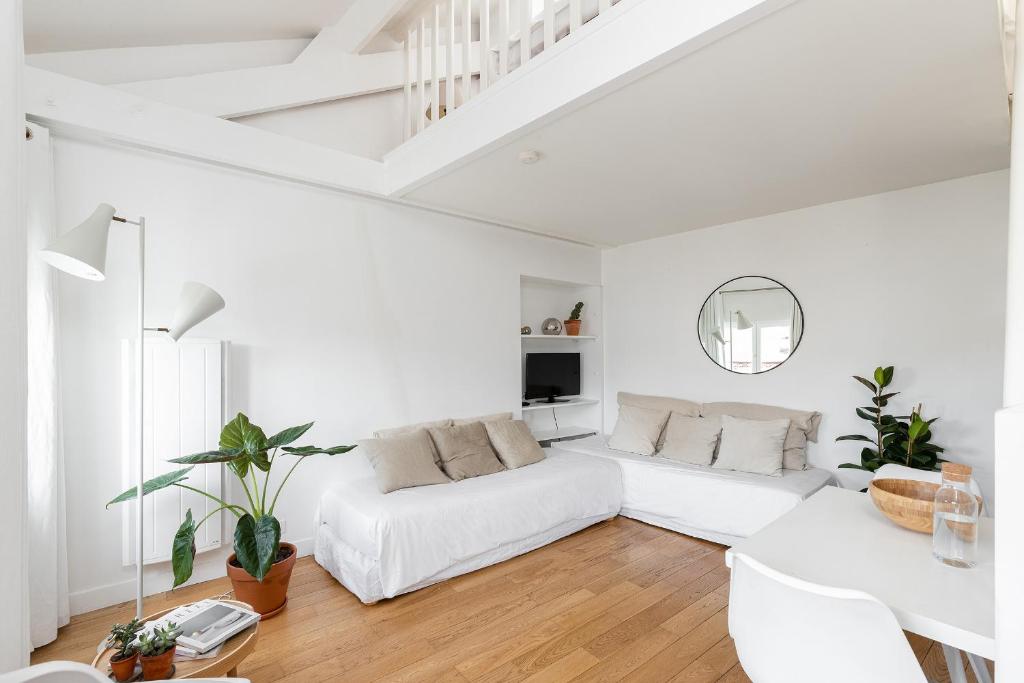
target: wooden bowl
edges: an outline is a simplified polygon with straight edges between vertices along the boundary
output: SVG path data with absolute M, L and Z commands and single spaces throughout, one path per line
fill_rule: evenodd
M 934 498 L 936 491 L 940 488 L 938 484 L 914 480 L 898 479 L 876 479 L 869 483 L 869 494 L 874 504 L 885 516 L 898 525 L 913 531 L 931 534 L 933 530 Z

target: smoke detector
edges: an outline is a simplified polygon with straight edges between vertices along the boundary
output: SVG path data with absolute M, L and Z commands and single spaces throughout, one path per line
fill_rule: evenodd
M 518 153 L 518 158 L 521 163 L 528 165 L 534 164 L 541 160 L 542 156 L 540 152 L 536 150 L 525 150 Z

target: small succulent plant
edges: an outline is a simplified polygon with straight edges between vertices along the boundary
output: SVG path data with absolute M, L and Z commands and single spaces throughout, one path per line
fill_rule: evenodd
M 145 633 L 139 636 L 139 652 L 144 657 L 151 657 L 158 656 L 165 653 L 175 647 L 177 638 L 180 633 L 175 623 L 171 622 L 162 627 L 156 627 L 152 635 Z
M 584 304 L 583 302 L 577 302 L 571 313 L 570 312 L 569 320 L 574 321 L 579 320 Z
M 115 657 L 118 659 L 124 659 L 132 656 L 135 652 L 135 644 L 136 636 L 143 626 L 137 618 L 134 618 L 126 624 L 116 624 L 111 628 L 110 635 L 108 640 L 116 650 Z

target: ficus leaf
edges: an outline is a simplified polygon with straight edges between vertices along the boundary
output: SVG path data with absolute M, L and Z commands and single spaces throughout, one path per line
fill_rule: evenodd
M 872 443 L 875 441 L 867 436 L 861 435 L 844 435 L 836 438 L 836 441 L 862 441 Z
M 870 381 L 862 377 L 858 376 L 853 376 L 853 378 L 865 386 L 874 393 L 877 391 L 876 385 Z
M 193 468 L 193 465 L 189 467 L 160 475 L 143 483 L 143 496 L 168 487 L 185 479 Z M 127 501 L 137 497 L 137 487 L 132 487 L 107 503 L 106 507 L 118 503 Z
M 873 377 L 875 382 L 880 388 L 884 388 L 885 384 L 885 380 L 884 369 L 881 367 L 877 367 L 873 373 Z

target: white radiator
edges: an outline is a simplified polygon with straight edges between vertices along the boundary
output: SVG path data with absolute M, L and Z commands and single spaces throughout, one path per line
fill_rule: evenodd
M 184 467 L 166 461 L 172 458 L 217 448 L 224 415 L 224 372 L 229 344 L 218 340 L 200 339 L 183 339 L 178 342 L 154 337 L 146 339 L 143 424 L 146 479 Z M 196 523 L 218 507 L 216 502 L 202 495 L 175 486 L 144 497 L 144 560 L 146 564 L 170 560 L 171 546 L 174 535 L 190 508 Z M 123 340 L 121 352 L 122 370 L 122 443 L 121 464 L 123 490 L 135 486 L 137 479 L 138 420 L 136 416 L 137 340 Z M 185 484 L 223 498 L 223 465 L 201 465 L 195 467 Z M 211 517 L 199 530 L 195 539 L 197 554 L 222 546 L 222 511 Z M 135 500 L 123 506 L 123 563 L 127 566 L 135 563 Z

